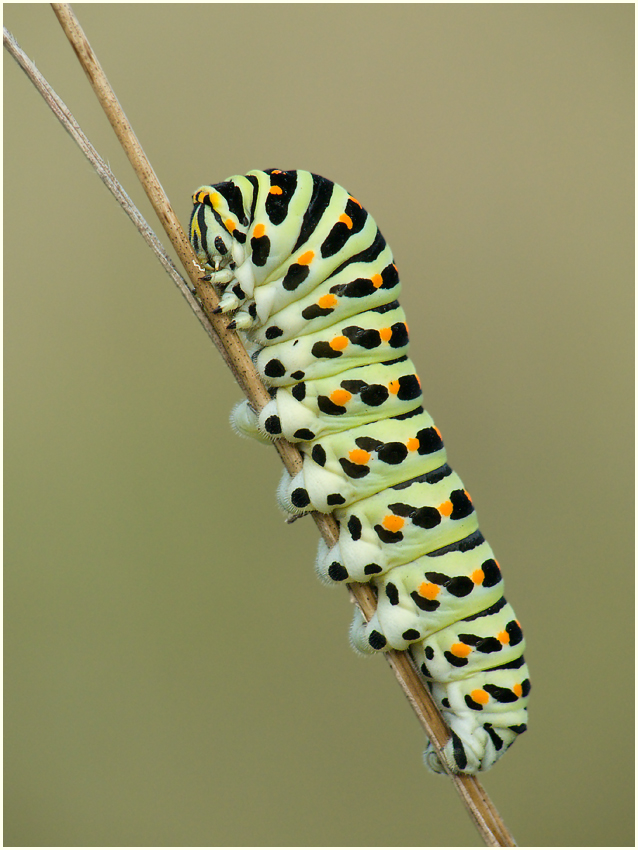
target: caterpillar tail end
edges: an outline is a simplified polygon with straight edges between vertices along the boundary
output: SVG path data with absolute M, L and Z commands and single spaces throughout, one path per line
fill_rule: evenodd
M 455 731 L 454 727 L 459 725 L 446 717 L 451 726 L 451 735 L 443 750 L 443 755 L 449 772 L 456 774 L 464 774 L 475 775 L 491 768 L 507 750 L 517 736 L 512 734 L 511 739 L 497 748 L 487 731 L 483 728 L 476 728 L 472 735 L 468 735 L 466 730 Z M 430 772 L 438 774 L 443 774 L 447 772 L 432 744 L 429 742 L 423 754 L 424 763 Z M 501 736 L 507 730 L 499 730 Z

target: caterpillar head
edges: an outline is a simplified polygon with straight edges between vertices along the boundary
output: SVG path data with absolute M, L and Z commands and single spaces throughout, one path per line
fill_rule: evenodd
M 194 206 L 190 222 L 190 240 L 199 261 L 209 270 L 217 272 L 223 269 L 233 270 L 244 261 L 244 251 L 241 243 L 245 241 L 245 235 L 239 228 L 239 224 L 235 216 L 229 211 L 227 203 L 221 194 L 212 187 L 203 186 L 194 193 L 193 198 Z
M 234 314 L 232 328 L 243 329 L 251 327 L 255 323 L 256 312 L 252 298 L 255 284 L 251 264 L 245 261 L 246 255 L 243 247 L 246 239 L 245 230 L 241 227 L 236 215 L 230 211 L 228 202 L 216 186 L 203 186 L 193 194 L 194 209 L 191 216 L 189 232 L 190 240 L 198 260 L 207 272 L 207 280 L 213 284 L 221 295 L 219 306 L 221 312 Z M 226 184 L 217 184 L 220 188 Z

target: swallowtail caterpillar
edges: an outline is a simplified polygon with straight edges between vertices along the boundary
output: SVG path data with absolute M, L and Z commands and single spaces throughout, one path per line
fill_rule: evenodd
M 233 423 L 241 433 L 265 441 L 280 437 L 297 444 L 303 456 L 303 470 L 293 478 L 285 472 L 278 490 L 279 503 L 292 517 L 313 510 L 333 514 L 340 528 L 339 542 L 331 549 L 320 541 L 316 570 L 325 583 L 370 582 L 376 590 L 379 607 L 368 624 L 357 610 L 350 632 L 353 645 L 360 651 L 408 650 L 452 732 L 443 754 L 452 772 L 473 774 L 491 767 L 526 728 L 529 681 L 521 627 L 503 595 L 501 572 L 490 547 L 481 534 L 472 502 L 458 475 L 449 467 L 440 433 L 423 407 L 420 383 L 408 354 L 408 334 L 404 313 L 397 300 L 401 286 L 392 254 L 371 215 L 343 188 L 309 171 L 255 170 L 196 190 L 189 237 L 197 256 L 221 296 L 220 307 L 241 334 L 272 399 L 257 417 L 246 401 L 233 411 Z M 426 765 L 438 773 L 443 770 L 431 744 L 424 753 Z

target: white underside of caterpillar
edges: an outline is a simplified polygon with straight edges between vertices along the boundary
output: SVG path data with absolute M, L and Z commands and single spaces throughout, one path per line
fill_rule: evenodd
M 451 771 L 472 774 L 490 767 L 526 728 L 529 681 L 522 632 L 510 605 L 504 599 L 500 568 L 479 530 L 474 507 L 458 476 L 449 468 L 439 432 L 422 405 L 420 384 L 408 355 L 408 335 L 403 311 L 396 300 L 401 287 L 391 252 L 373 220 L 345 189 L 306 171 L 253 171 L 196 191 L 190 238 L 199 260 L 221 296 L 220 307 L 240 332 L 273 399 L 257 416 L 245 401 L 233 411 L 233 424 L 242 434 L 266 441 L 282 436 L 300 446 L 304 469 L 292 480 L 285 472 L 278 490 L 279 504 L 292 516 L 314 510 L 334 514 L 340 529 L 339 543 L 330 550 L 320 542 L 316 571 L 325 583 L 370 582 L 377 591 L 378 609 L 369 624 L 356 612 L 350 634 L 355 649 L 369 653 L 393 649 L 408 650 L 452 732 L 443 754 Z M 424 762 L 437 773 L 444 770 L 430 744 Z

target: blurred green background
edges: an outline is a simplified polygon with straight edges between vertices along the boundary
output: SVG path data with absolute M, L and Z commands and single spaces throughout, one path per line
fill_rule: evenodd
M 508 594 L 525 628 L 533 683 L 529 731 L 484 782 L 520 845 L 633 845 L 632 475 L 633 13 L 632 4 L 76 5 L 75 10 L 183 222 L 195 187 L 258 167 L 308 168 L 345 185 L 372 213 L 395 252 L 427 407 L 443 432 L 450 459 L 474 498 L 485 533 L 503 564 Z M 350 605 L 345 591 L 323 589 L 312 570 L 317 533 L 309 519 L 286 528 L 273 500 L 280 469 L 275 452 L 234 436 L 226 420 L 240 394 L 216 352 L 159 265 L 15 63 L 5 56 L 5 244 L 6 531 L 5 845 L 479 845 L 480 840 L 449 784 L 421 767 L 422 731 L 382 659 L 359 660 L 347 646 Z M 53 85 L 154 226 L 151 211 L 49 6 L 8 4 L 4 22 Z

